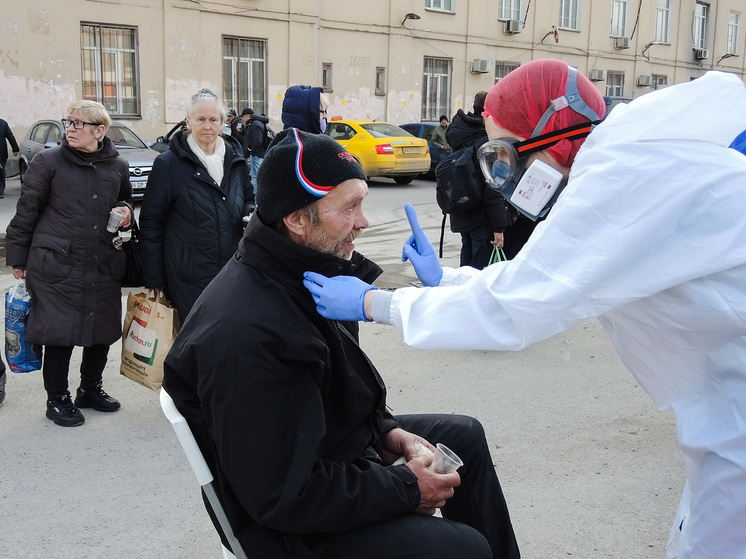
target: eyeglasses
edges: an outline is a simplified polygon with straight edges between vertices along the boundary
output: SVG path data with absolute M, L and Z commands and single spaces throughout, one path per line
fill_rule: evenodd
M 66 129 L 72 126 L 74 129 L 79 130 L 83 129 L 86 124 L 96 127 L 100 126 L 100 124 L 96 123 L 81 121 L 65 119 L 61 119 L 64 128 Z

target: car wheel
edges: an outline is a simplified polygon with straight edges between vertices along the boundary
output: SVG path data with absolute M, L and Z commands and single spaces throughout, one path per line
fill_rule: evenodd
M 23 160 L 19 160 L 19 171 L 20 181 L 21 185 L 23 185 L 25 174 L 27 170 L 27 165 Z
M 395 183 L 401 185 L 405 185 L 409 184 L 414 180 L 415 176 L 416 175 L 406 175 L 408 176 L 404 176 L 394 177 Z

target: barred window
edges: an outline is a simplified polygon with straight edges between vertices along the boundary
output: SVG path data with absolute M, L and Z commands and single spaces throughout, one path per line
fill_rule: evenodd
M 266 81 L 266 40 L 223 36 L 223 99 L 226 107 L 235 109 L 239 115 L 244 108 L 252 108 L 256 114 L 267 114 Z
M 422 93 L 423 99 L 421 117 L 422 120 L 438 120 L 438 117 L 443 114 L 450 115 L 450 91 L 452 68 L 452 61 L 448 59 L 425 57 L 424 62 L 423 88 Z
M 508 73 L 518 68 L 520 64 L 512 62 L 495 61 L 495 83 L 496 83 L 506 76 Z
M 82 99 L 97 101 L 103 104 L 111 116 L 140 116 L 140 99 L 137 28 L 89 23 L 81 23 L 82 64 Z

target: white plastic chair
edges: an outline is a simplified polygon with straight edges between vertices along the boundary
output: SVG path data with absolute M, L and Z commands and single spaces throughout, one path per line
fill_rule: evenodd
M 213 482 L 214 478 L 209 468 L 186 420 L 178 410 L 169 394 L 161 387 L 160 394 L 160 402 L 163 412 L 171 424 L 184 451 L 191 467 L 197 478 L 199 484 L 206 495 L 216 517 L 234 553 L 232 553 L 222 545 L 224 559 L 248 559 L 241 545 L 236 538 L 230 525 L 224 509 L 215 490 Z

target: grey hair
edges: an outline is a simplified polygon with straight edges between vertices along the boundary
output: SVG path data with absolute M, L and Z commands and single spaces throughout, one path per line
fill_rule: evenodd
M 304 214 L 310 221 L 311 225 L 316 226 L 320 223 L 320 214 L 318 208 L 318 201 L 316 201 L 298 210 Z M 287 236 L 290 234 L 284 221 L 284 217 L 274 224 L 274 228 L 279 232 Z
M 191 101 L 188 113 L 188 116 L 192 114 L 193 109 L 196 104 L 206 102 L 214 102 L 219 107 L 222 114 L 222 119 L 226 120 L 226 111 L 222 103 L 217 95 L 207 88 L 203 88 L 196 93 L 191 97 Z

